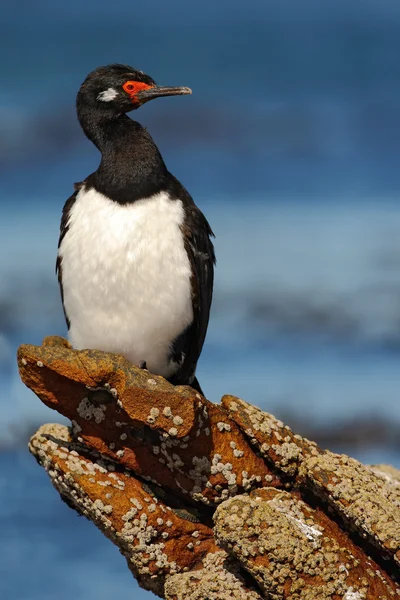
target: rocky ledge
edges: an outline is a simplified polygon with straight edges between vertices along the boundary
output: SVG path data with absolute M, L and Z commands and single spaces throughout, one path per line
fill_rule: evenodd
M 120 550 L 141 586 L 169 600 L 279 599 L 296 600 L 372 600 L 400 598 L 400 471 L 386 466 L 367 467 L 352 458 L 320 449 L 315 443 L 293 433 L 287 425 L 237 397 L 223 396 L 220 406 L 210 402 L 188 386 L 173 386 L 162 378 L 135 367 L 120 356 L 92 350 L 76 351 L 62 338 L 49 337 L 39 346 L 22 345 L 17 355 L 22 380 L 46 404 L 71 420 L 71 427 L 44 424 L 30 440 L 30 450 L 49 475 L 52 482 L 67 504 L 91 520 Z

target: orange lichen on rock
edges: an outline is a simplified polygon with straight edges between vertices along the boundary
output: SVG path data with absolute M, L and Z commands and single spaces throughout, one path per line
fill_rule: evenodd
M 162 378 L 134 366 L 120 356 L 92 350 L 73 350 L 65 339 L 50 336 L 41 347 L 25 345 L 19 348 L 18 361 L 22 380 L 48 405 L 71 420 L 71 429 L 58 425 L 44 425 L 31 439 L 30 450 L 47 471 L 55 487 L 70 506 L 88 517 L 118 546 L 141 585 L 168 600 L 268 600 L 383 600 L 399 597 L 400 533 L 400 472 L 384 466 L 367 468 L 351 458 L 322 450 L 314 443 L 293 433 L 290 428 L 276 418 L 234 396 L 224 396 L 221 406 L 210 402 L 188 386 L 173 386 Z
M 289 426 L 285 425 L 282 421 L 237 397 L 230 395 L 224 395 L 221 401 L 222 406 L 227 410 L 230 416 L 245 433 L 254 448 L 272 465 L 292 480 L 297 476 L 299 467 L 304 458 L 311 455 L 317 456 L 323 452 L 316 443 L 293 433 Z
M 157 496 L 157 491 L 127 472 L 117 470 L 114 463 L 100 458 L 72 439 L 67 427 L 59 425 L 43 425 L 31 439 L 30 450 L 48 473 L 54 486 L 78 512 L 92 520 L 108 538 L 118 545 L 126 558 L 129 567 L 144 587 L 162 595 L 165 579 L 168 575 L 204 568 L 203 560 L 208 554 L 221 550 L 216 547 L 211 528 L 201 522 L 191 509 L 174 509 Z
M 53 341 L 50 337 L 42 347 L 25 345 L 20 347 L 18 356 L 21 378 L 45 403 L 71 420 L 74 432 L 81 441 L 136 473 L 147 477 L 151 472 L 152 481 L 177 493 L 208 505 L 216 504 L 233 494 L 263 485 L 280 485 L 280 480 L 264 461 L 250 450 L 244 435 L 236 424 L 230 420 L 223 408 L 208 401 L 188 386 L 173 386 L 164 380 L 132 365 L 124 357 L 91 350 L 76 351 L 67 347 L 60 338 Z

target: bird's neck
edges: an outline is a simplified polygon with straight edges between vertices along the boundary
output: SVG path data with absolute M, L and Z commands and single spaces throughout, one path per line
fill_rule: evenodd
M 78 119 L 86 135 L 101 152 L 102 156 L 99 168 L 85 180 L 98 191 L 113 200 L 121 204 L 127 204 L 139 199 L 150 197 L 164 189 L 167 184 L 168 172 L 158 149 L 147 130 L 124 114 L 118 116 L 107 112 L 98 113 L 93 110 L 78 110 Z

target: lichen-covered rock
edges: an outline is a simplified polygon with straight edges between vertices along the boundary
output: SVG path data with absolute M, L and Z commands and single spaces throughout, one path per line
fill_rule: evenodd
M 43 347 L 25 345 L 20 347 L 18 357 L 21 378 L 39 397 L 44 403 L 70 419 L 77 438 L 92 448 L 142 476 L 151 476 L 153 482 L 208 505 L 217 504 L 231 495 L 262 485 L 281 485 L 280 479 L 263 461 L 250 450 L 244 434 L 221 407 L 208 401 L 190 387 L 184 386 L 175 387 L 164 380 L 132 365 L 123 357 L 99 351 L 89 350 L 78 351 L 70 349 L 62 338 L 46 338 Z
M 227 598 L 246 600 L 381 600 L 400 597 L 400 481 L 400 472 L 384 465 L 366 467 L 349 457 L 336 455 L 293 433 L 290 428 L 274 417 L 234 396 L 224 396 L 221 405 L 214 405 L 188 386 L 174 386 L 116 355 L 91 350 L 75 351 L 63 338 L 47 337 L 41 347 L 20 346 L 18 360 L 22 380 L 47 404 L 71 420 L 71 429 L 57 425 L 44 425 L 31 439 L 30 450 L 48 473 L 52 482 L 67 503 L 93 521 L 120 549 L 140 585 L 170 600 L 223 600 Z
M 322 451 L 316 443 L 293 433 L 290 427 L 271 415 L 235 396 L 225 395 L 221 401 L 222 406 L 227 410 L 232 420 L 236 422 L 240 429 L 245 432 L 251 443 L 269 464 L 273 465 L 275 469 L 279 469 L 285 476 L 294 479 L 297 475 L 300 464 L 308 456 L 318 456 Z
M 378 565 L 364 554 L 321 509 L 313 509 L 302 501 L 299 494 L 265 488 L 253 492 L 249 495 L 239 496 L 226 501 L 216 511 L 214 532 L 218 543 L 235 556 L 238 560 L 255 579 L 267 598 L 320 600 L 351 597 L 350 592 L 358 599 L 373 600 L 393 598 L 396 593 L 396 586 L 389 576 L 381 572 Z
M 301 468 L 301 476 L 303 480 L 303 487 L 312 492 L 328 505 L 331 509 L 349 528 L 358 533 L 394 561 L 400 570 L 400 489 L 391 484 L 368 468 L 357 461 L 345 455 L 337 455 L 330 452 L 326 452 L 318 457 L 311 457 L 304 461 Z
M 238 563 L 228 559 L 227 555 L 223 550 L 215 554 L 211 554 L 206 557 L 204 561 L 204 568 L 198 571 L 194 571 L 183 574 L 179 574 L 168 578 L 165 588 L 165 600 L 262 600 L 262 596 L 244 582 L 243 576 L 239 574 Z
M 377 475 L 388 485 L 400 492 L 400 470 L 393 467 L 394 466 L 384 464 L 382 465 L 370 465 L 369 468 Z
M 218 551 L 210 527 L 202 522 L 191 508 L 174 508 L 167 504 L 167 495 L 137 479 L 130 473 L 121 470 L 113 463 L 95 455 L 80 444 L 73 441 L 69 429 L 63 425 L 43 425 L 30 441 L 30 450 L 48 473 L 53 484 L 70 505 L 95 523 L 108 538 L 118 545 L 127 560 L 129 566 L 141 585 L 162 596 L 165 577 L 174 574 L 204 568 L 203 562 L 207 555 Z

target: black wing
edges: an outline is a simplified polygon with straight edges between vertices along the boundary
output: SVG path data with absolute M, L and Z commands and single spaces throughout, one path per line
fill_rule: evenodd
M 63 208 L 62 216 L 60 226 L 60 234 L 58 244 L 59 249 L 62 241 L 68 230 L 68 223 L 70 211 L 76 199 L 78 193 L 83 184 L 78 183 L 74 185 L 75 191 L 68 199 L 65 204 Z M 70 326 L 70 322 L 65 310 L 62 280 L 62 262 L 61 258 L 58 253 L 56 263 L 56 273 L 58 277 L 63 308 L 64 314 L 66 321 L 68 330 Z
M 185 220 L 182 226 L 185 246 L 190 261 L 192 272 L 191 283 L 192 289 L 193 323 L 176 339 L 173 346 L 172 357 L 177 363 L 183 360 L 179 369 L 172 379 L 174 384 L 192 384 L 198 359 L 204 343 L 209 320 L 210 309 L 212 300 L 215 258 L 214 248 L 210 238 L 214 235 L 208 222 L 203 214 L 194 203 L 189 193 L 175 178 L 171 176 L 169 192 L 172 198 L 178 198 L 182 200 L 185 210 Z

